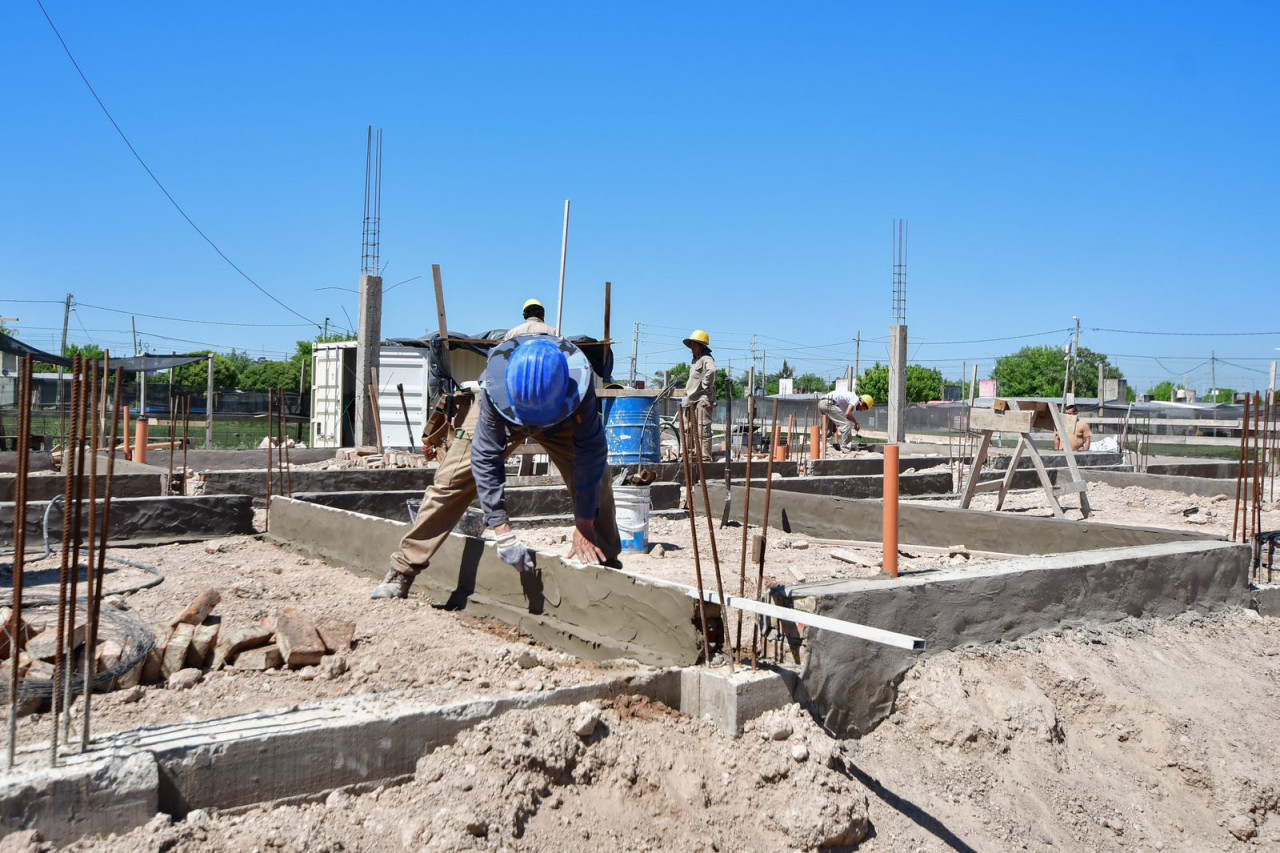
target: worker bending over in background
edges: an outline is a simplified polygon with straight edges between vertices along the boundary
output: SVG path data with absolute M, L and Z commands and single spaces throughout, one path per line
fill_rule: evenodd
M 820 398 L 818 406 L 819 412 L 826 415 L 839 431 L 838 440 L 832 443 L 833 449 L 853 450 L 854 446 L 854 433 L 860 433 L 860 424 L 853 413 L 857 411 L 869 410 L 874 403 L 873 397 L 867 394 L 859 395 L 851 391 L 835 390 Z
M 696 329 L 682 342 L 692 351 L 692 361 L 685 391 L 685 406 L 692 408 L 697 418 L 697 432 L 695 436 L 701 459 L 705 462 L 712 461 L 711 439 L 712 429 L 711 425 L 713 405 L 715 400 L 717 368 L 712 358 L 708 332 Z
M 478 396 L 437 470 L 412 527 L 390 559 L 390 571 L 372 594 L 372 598 L 406 598 L 415 577 L 423 570 L 478 493 L 486 525 L 494 530 L 499 558 L 524 572 L 536 568 L 534 553 L 524 546 L 512 529 L 505 504 L 505 460 L 530 436 L 542 446 L 564 479 L 574 503 L 575 529 L 568 557 L 589 563 L 621 568 L 617 558 L 621 548 L 608 472 L 605 431 L 599 414 L 593 374 L 585 355 L 571 343 L 554 335 L 518 336 L 495 347 L 490 354 Z

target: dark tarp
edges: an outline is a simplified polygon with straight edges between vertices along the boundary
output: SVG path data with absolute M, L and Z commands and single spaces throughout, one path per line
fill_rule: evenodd
M 160 355 L 144 354 L 140 356 L 121 358 L 111 357 L 109 365 L 110 370 L 120 366 L 126 372 L 136 372 L 140 371 L 151 372 L 179 367 L 198 362 L 206 362 L 209 357 L 205 354 L 180 354 Z
M 71 360 L 50 354 L 30 346 L 7 334 L 0 334 L 0 351 L 20 356 L 32 355 L 34 361 L 52 364 L 56 366 L 69 367 L 73 365 Z
M 612 349 L 595 338 L 580 335 L 565 337 L 583 352 L 597 376 L 607 383 L 612 381 L 613 358 Z M 508 329 L 495 329 L 477 334 L 466 334 L 449 330 L 449 351 L 465 350 L 487 357 L 489 350 L 500 344 Z M 388 339 L 388 343 L 397 345 L 423 347 L 430 350 L 429 395 L 432 400 L 440 393 L 441 377 L 439 371 L 442 337 L 438 332 L 419 339 Z M 445 385 L 457 386 L 451 375 Z

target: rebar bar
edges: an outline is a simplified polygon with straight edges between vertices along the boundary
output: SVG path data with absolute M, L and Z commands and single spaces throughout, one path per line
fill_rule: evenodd
M 76 606 L 78 598 L 79 554 L 83 534 L 81 525 L 82 517 L 84 478 L 84 446 L 87 433 L 88 387 L 87 360 L 81 359 L 79 394 L 77 400 L 77 440 L 74 457 L 76 474 L 73 490 L 73 503 L 71 507 L 65 507 L 63 511 L 71 514 L 72 546 L 70 585 L 68 593 L 68 633 L 67 644 L 68 666 L 75 667 L 71 640 L 75 632 Z M 69 672 L 64 682 L 64 699 L 62 709 L 63 741 L 70 742 L 72 691 L 73 678 Z
M 63 445 L 62 464 L 64 481 L 62 547 L 60 559 L 57 628 L 50 715 L 52 722 L 50 745 L 50 766 L 57 766 L 59 738 L 59 722 L 62 678 L 66 677 L 64 670 L 65 661 L 63 646 L 65 641 L 67 600 L 71 527 L 68 509 L 72 501 L 74 470 L 68 444 L 78 440 L 75 436 L 75 422 L 73 414 L 71 420 L 72 434 L 68 437 L 65 415 L 63 423 Z M 67 401 L 73 410 L 78 389 L 79 355 L 73 359 L 71 382 L 71 399 Z
M 764 564 L 767 545 L 767 536 L 770 520 L 770 508 L 774 461 L 773 449 L 771 444 L 767 468 L 767 477 L 765 497 L 765 503 L 761 528 L 761 535 L 762 539 L 758 563 L 757 583 L 754 597 L 757 601 L 761 600 L 763 592 Z M 757 657 L 756 648 L 760 619 L 757 618 L 756 626 L 753 630 L 752 649 L 752 667 L 754 671 L 757 667 Z M 771 440 L 776 432 L 777 424 L 778 399 L 774 398 L 771 431 Z
M 1237 533 L 1241 520 L 1241 501 L 1246 461 L 1246 450 L 1248 438 L 1248 421 L 1250 409 L 1250 400 L 1246 395 L 1241 423 L 1241 433 L 1238 457 L 1238 462 L 1235 503 L 1233 513 L 1233 525 L 1231 537 L 1231 541 L 1236 541 Z
M 271 439 L 273 423 L 273 397 L 269 393 L 267 399 L 268 407 L 267 418 L 268 416 L 266 446 L 266 491 L 264 524 L 269 527 L 269 518 L 271 502 L 273 492 L 272 465 L 273 449 L 271 445 Z
M 99 549 L 97 560 L 97 576 L 94 584 L 92 597 L 87 600 L 88 618 L 89 622 L 87 631 L 81 751 L 87 750 L 90 742 L 91 701 L 96 665 L 106 553 L 108 539 L 115 455 L 112 451 L 108 454 L 104 490 Z M 108 447 L 114 447 L 119 421 L 119 412 L 122 400 L 123 368 L 116 367 L 115 387 Z M 103 385 L 108 384 L 104 372 Z
M 176 398 L 171 394 L 169 398 L 169 408 L 168 431 L 169 438 L 168 471 L 165 492 L 166 496 L 171 496 L 173 492 L 173 478 L 176 444 L 175 422 L 176 418 Z
M 683 407 L 678 410 L 680 426 L 681 457 L 686 489 L 686 502 L 691 528 L 692 546 L 697 584 L 698 600 L 698 612 L 703 635 L 704 663 L 709 668 L 711 664 L 710 641 L 707 625 L 700 559 L 697 537 L 697 523 L 695 505 L 692 489 L 692 474 L 689 459 L 690 444 L 693 438 L 690 434 L 690 425 L 691 417 L 688 407 Z
M 292 476 L 289 445 L 289 438 L 287 429 L 286 427 L 282 443 L 284 458 L 284 462 L 285 492 L 286 496 L 291 498 L 292 494 Z M 280 401 L 282 416 L 286 409 L 285 393 L 283 387 L 280 390 Z
M 706 519 L 708 527 L 708 534 L 721 611 L 721 644 L 725 646 L 727 639 L 727 598 L 725 598 L 714 530 L 714 523 L 706 480 L 703 456 L 699 451 L 698 456 L 698 472 L 703 496 Z M 730 663 L 730 673 L 734 671 L 734 664 L 731 656 Z M 698 417 L 695 411 L 694 418 Z
M 752 462 L 755 399 L 752 395 L 748 400 L 747 447 L 745 469 L 744 507 L 743 516 L 739 595 L 745 597 L 746 593 L 746 569 L 748 537 L 750 522 L 750 506 Z M 742 625 L 743 615 L 740 609 L 737 615 L 737 629 L 735 649 L 735 657 L 740 656 L 742 648 Z
M 188 475 L 188 455 L 190 414 L 191 406 L 191 395 L 187 394 L 183 399 L 183 421 L 182 444 L 183 459 L 182 462 L 183 494 L 187 492 L 186 485 L 186 479 Z
M 13 559 L 12 604 L 9 633 L 10 651 L 10 673 L 8 723 L 8 767 L 13 768 L 16 762 L 18 685 L 19 679 L 19 650 L 22 622 L 21 614 L 24 579 L 27 484 L 31 427 L 30 418 L 32 371 L 32 356 L 22 356 L 19 365 L 19 401 L 14 516 L 14 538 L 15 550 Z

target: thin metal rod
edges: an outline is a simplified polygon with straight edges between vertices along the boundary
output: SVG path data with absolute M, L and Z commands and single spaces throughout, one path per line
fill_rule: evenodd
M 168 477 L 166 483 L 165 495 L 173 495 L 173 476 L 176 441 L 175 423 L 176 417 L 176 400 L 170 393 L 169 404 L 169 419 L 168 428 L 169 442 Z M 104 387 L 106 385 L 104 373 Z
M 64 482 L 62 525 L 62 544 L 59 574 L 58 620 L 56 631 L 56 643 L 50 715 L 52 722 L 52 730 L 50 742 L 50 766 L 57 766 L 60 706 L 62 695 L 60 688 L 67 675 L 64 669 L 66 660 L 63 647 L 66 635 L 67 613 L 67 594 L 70 548 L 69 542 L 71 533 L 69 508 L 73 497 L 74 467 L 68 445 L 78 441 L 74 414 L 78 391 L 80 360 L 78 355 L 73 358 L 71 377 L 71 398 L 66 401 L 72 410 L 70 438 L 67 433 L 66 414 L 63 414 L 63 444 L 62 463 Z
M 93 596 L 87 601 L 89 626 L 87 633 L 81 750 L 88 750 L 91 738 L 91 699 L 96 666 L 106 551 L 110 526 L 110 515 L 115 455 L 112 451 L 108 456 L 104 490 L 101 527 L 97 560 L 97 574 L 93 587 Z M 113 447 L 117 434 L 122 397 L 123 369 L 117 366 L 115 377 L 116 381 L 109 433 L 109 447 Z M 104 369 L 103 386 L 107 385 L 107 377 Z
M 92 629 L 92 618 L 93 602 L 96 596 L 97 568 L 98 513 L 97 502 L 97 465 L 98 455 L 95 450 L 99 443 L 100 436 L 98 370 L 98 362 L 90 361 L 90 395 L 89 496 L 86 559 L 87 566 L 85 587 L 86 605 L 86 634 L 83 688 L 82 751 L 84 747 L 85 729 L 90 702 L 92 665 L 89 655 L 88 634 Z M 71 656 L 74 660 L 74 648 Z
M 750 506 L 752 471 L 752 455 L 754 439 L 755 396 L 748 396 L 748 420 L 746 430 L 746 449 L 744 511 L 743 513 L 739 595 L 746 596 L 746 570 L 750 521 Z M 737 616 L 737 634 L 735 654 L 740 656 L 742 644 L 742 612 L 739 608 Z
M 282 443 L 284 458 L 284 464 L 286 488 L 285 492 L 288 497 L 292 497 L 292 476 L 289 447 L 288 443 L 289 439 L 286 420 L 286 426 Z M 282 417 L 286 411 L 285 398 L 285 393 L 283 387 L 280 390 L 280 401 Z
M 762 600 L 765 556 L 767 549 L 767 536 L 769 527 L 771 496 L 774 462 L 774 453 L 771 445 L 767 467 L 767 477 L 764 512 L 761 528 L 761 547 L 758 562 L 757 584 L 754 598 L 758 601 Z M 754 671 L 757 667 L 756 642 L 759 625 L 757 619 L 757 626 L 753 629 L 752 652 L 752 665 Z M 777 427 L 778 399 L 774 397 L 771 432 L 771 443 Z
M 272 466 L 273 450 L 271 446 L 271 437 L 273 429 L 273 397 L 269 394 L 267 399 L 268 405 L 268 418 L 266 464 L 266 501 L 264 522 L 269 528 L 269 518 L 271 502 L 273 491 Z
M 559 289 L 557 307 L 556 335 L 560 335 L 561 330 L 562 314 L 564 298 L 564 289 L 567 255 L 567 247 L 570 213 L 570 200 L 566 199 L 564 210 L 564 220 L 562 238 L 562 245 L 559 280 Z
M 700 559 L 697 537 L 697 523 L 695 505 L 692 489 L 692 475 L 689 457 L 691 439 L 690 432 L 690 419 L 687 407 L 683 407 L 678 410 L 680 425 L 681 457 L 685 479 L 686 495 L 686 505 L 690 521 L 693 553 L 698 594 L 698 612 L 702 630 L 704 657 L 704 664 L 710 668 L 711 659 L 707 626 Z
M 704 505 L 713 565 L 717 587 L 721 600 L 725 600 L 717 547 L 714 530 L 714 523 L 706 480 L 703 456 L 700 451 L 697 455 L 697 465 Z M 722 607 L 721 618 L 721 645 L 725 645 L 727 640 L 728 622 L 727 613 Z M 696 410 L 691 410 L 691 416 L 697 421 L 699 417 Z M 730 672 L 734 672 L 734 662 L 730 656 Z M 726 470 L 729 466 L 729 462 L 725 461 Z M 700 430 L 700 423 L 695 427 Z
M 278 402 L 278 415 L 276 423 L 276 465 L 279 476 L 279 492 L 284 495 L 285 489 L 284 458 L 284 442 L 287 438 L 287 428 L 286 409 L 283 388 L 279 388 L 277 392 Z M 268 394 L 272 393 L 269 389 Z
M 186 494 L 186 478 L 188 474 L 188 461 L 189 433 L 191 402 L 191 395 L 187 394 L 183 399 L 183 421 L 182 442 L 183 462 L 182 460 L 183 493 Z
M 67 650 L 70 668 L 74 666 L 72 639 L 74 637 L 78 602 L 79 556 L 83 536 L 82 519 L 85 473 L 84 447 L 88 429 L 88 360 L 82 360 L 78 404 L 78 437 L 75 456 L 76 477 L 72 507 L 66 509 L 72 516 L 72 568 L 69 592 Z M 69 673 L 64 685 L 63 726 L 63 740 L 70 743 L 71 710 L 74 680 Z M 139 421 L 142 422 L 145 409 L 140 409 Z
M 17 450 L 14 517 L 14 546 L 12 593 L 12 607 L 9 630 L 11 651 L 8 720 L 8 767 L 13 768 L 16 763 L 18 689 L 18 648 L 21 637 L 21 618 L 24 578 L 27 488 L 31 423 L 30 418 L 32 371 L 32 356 L 22 356 L 19 365 L 19 380 Z

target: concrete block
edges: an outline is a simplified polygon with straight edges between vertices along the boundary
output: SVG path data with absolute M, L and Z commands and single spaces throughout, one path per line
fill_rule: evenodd
M 294 669 L 316 664 L 324 656 L 326 648 L 317 631 L 314 619 L 307 614 L 288 607 L 276 620 L 276 643 L 285 665 Z
M 145 824 L 155 816 L 159 806 L 159 771 L 154 756 L 143 751 L 124 754 L 98 752 L 64 758 L 66 765 L 56 768 L 47 767 L 48 746 L 24 752 L 25 763 L 0 775 L 0 836 L 24 830 L 38 830 L 44 839 L 60 847 L 82 837 L 101 837 L 114 833 L 123 833 Z
M 1248 578 L 1249 546 L 1224 542 L 1205 541 L 1169 543 L 1009 560 L 885 580 L 847 580 L 801 585 L 788 589 L 796 599 L 809 599 L 814 613 L 924 638 L 930 655 L 962 645 L 1007 641 L 1065 624 L 1109 623 L 1130 617 L 1168 618 L 1191 609 L 1207 611 L 1250 604 Z M 917 659 L 916 654 L 865 641 L 808 629 L 809 653 L 802 676 L 804 689 L 831 732 L 857 737 L 870 731 L 891 712 L 900 681 Z
M 1263 585 L 1253 589 L 1251 605 L 1260 615 L 1272 617 L 1280 617 L 1280 585 Z
M 112 498 L 110 544 L 119 546 L 161 544 L 196 541 L 224 536 L 254 533 L 252 499 L 245 495 L 135 498 Z M 28 504 L 26 518 L 28 547 L 34 547 L 43 540 L 42 525 L 47 503 L 33 502 Z M 13 547 L 14 503 L 0 503 L 0 547 Z M 60 501 L 49 513 L 49 529 L 60 533 L 62 526 L 62 506 Z M 88 512 L 81 514 L 86 536 Z M 98 501 L 100 513 L 103 501 Z
M 759 669 L 753 672 L 750 668 L 740 668 L 732 675 L 726 667 L 711 669 L 699 666 L 680 669 L 680 686 L 679 711 L 690 716 L 710 718 L 722 731 L 734 736 L 740 735 L 746 723 L 767 711 L 783 707 L 796 701 L 794 695 L 798 680 L 798 674 L 784 669 Z

